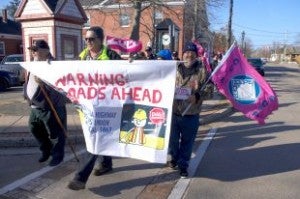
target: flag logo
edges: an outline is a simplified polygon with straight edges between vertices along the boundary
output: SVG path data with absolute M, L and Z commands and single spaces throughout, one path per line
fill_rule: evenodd
M 229 84 L 229 89 L 231 94 L 236 101 L 242 104 L 250 104 L 255 103 L 255 102 L 258 98 L 261 90 L 258 83 L 252 78 L 248 76 L 243 75 L 239 75 L 232 78 Z

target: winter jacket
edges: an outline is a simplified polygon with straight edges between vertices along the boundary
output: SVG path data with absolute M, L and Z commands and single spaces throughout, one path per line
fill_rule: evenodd
M 186 115 L 193 115 L 198 114 L 200 113 L 202 104 L 204 99 L 206 99 L 212 91 L 210 87 L 209 86 L 205 86 L 203 90 L 204 91 L 200 91 L 202 87 L 206 81 L 208 77 L 207 71 L 206 70 L 201 61 L 196 61 L 191 67 L 188 71 L 183 64 L 179 64 L 176 74 L 176 87 L 181 87 L 190 88 L 191 90 L 191 95 L 195 95 L 197 102 L 196 104 L 192 104 L 191 106 L 185 114 Z M 189 103 L 187 99 L 184 100 L 180 99 L 174 99 L 173 108 L 173 113 L 177 115 L 181 115 L 186 109 L 189 106 L 190 102 Z
M 44 109 L 47 110 L 51 110 L 51 108 L 48 102 L 44 93 L 41 89 L 41 85 L 45 91 L 46 94 L 47 92 L 47 98 L 48 96 L 52 103 L 52 105 L 56 108 L 63 107 L 69 101 L 66 96 L 55 90 L 54 88 L 47 84 L 42 81 L 39 84 L 32 98 L 30 99 L 27 92 L 28 86 L 28 82 L 29 81 L 25 81 L 24 86 L 24 96 L 25 98 L 28 102 L 31 107 Z M 33 75 L 30 73 L 29 72 L 27 76 L 27 80 L 28 80 L 30 75 Z
M 119 54 L 114 51 L 110 49 L 105 46 L 104 45 L 101 53 L 97 58 L 96 60 L 121 60 L 121 58 Z M 86 59 L 89 54 L 89 51 L 86 47 L 80 54 L 79 56 L 80 60 L 86 60 Z

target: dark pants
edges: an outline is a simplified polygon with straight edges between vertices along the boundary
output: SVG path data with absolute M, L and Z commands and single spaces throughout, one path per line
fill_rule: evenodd
M 191 155 L 196 135 L 198 131 L 199 125 L 199 115 L 188 115 L 184 116 L 176 115 L 173 114 L 172 121 L 170 138 L 169 145 L 169 152 L 171 156 L 172 160 L 171 161 L 178 164 L 179 169 L 187 169 L 189 165 L 189 162 Z
M 64 158 L 65 136 L 64 131 L 59 124 L 53 113 L 49 110 L 33 108 L 31 110 L 29 121 L 29 129 L 30 131 L 39 143 L 42 153 L 47 154 L 51 154 L 54 159 L 61 160 Z M 65 106 L 57 108 L 57 113 L 65 129 L 66 129 L 67 117 L 66 111 L 66 107 Z M 56 143 L 53 146 L 51 139 L 57 139 Z
M 86 183 L 90 175 L 93 170 L 95 164 L 98 157 L 100 157 L 100 155 L 96 155 L 89 153 L 88 152 L 88 157 L 87 161 L 78 172 L 75 177 L 75 181 L 76 180 Z M 108 168 L 112 167 L 112 157 L 110 156 L 102 156 L 102 159 L 100 167 L 104 167 Z

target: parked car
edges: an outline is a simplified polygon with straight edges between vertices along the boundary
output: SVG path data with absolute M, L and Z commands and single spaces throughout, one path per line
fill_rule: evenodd
M 9 88 L 14 86 L 18 86 L 19 84 L 19 79 L 17 75 L 15 73 L 7 71 L 1 70 L 0 71 L 0 91 L 4 91 Z
M 17 75 L 19 79 L 19 83 L 20 85 L 24 83 L 25 81 L 25 69 L 21 67 L 18 63 L 18 62 L 22 62 L 24 61 L 23 54 L 12 54 L 7 56 L 1 61 L 0 70 L 3 70 L 15 73 L 15 75 Z
M 268 62 L 268 58 L 266 58 L 262 57 L 261 59 L 264 65 L 265 64 Z
M 262 58 L 249 58 L 247 59 L 249 63 L 253 66 L 260 75 L 263 76 L 265 75 L 264 66 L 264 64 L 262 60 L 260 59 Z

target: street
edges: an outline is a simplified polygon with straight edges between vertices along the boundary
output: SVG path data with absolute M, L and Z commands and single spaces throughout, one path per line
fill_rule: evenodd
M 193 152 L 192 160 L 197 159 L 198 149 L 206 139 L 206 133 L 212 129 L 217 129 L 212 139 L 208 141 L 208 148 L 203 150 L 204 155 L 199 164 L 195 165 L 195 175 L 188 179 L 179 179 L 176 172 L 166 169 L 162 164 L 153 164 L 142 161 L 124 158 L 114 158 L 114 169 L 113 173 L 99 177 L 91 176 L 85 190 L 76 192 L 66 189 L 68 181 L 72 179 L 76 170 L 80 165 L 73 159 L 52 170 L 45 171 L 45 165 L 36 163 L 39 156 L 38 148 L 1 149 L 0 162 L 0 188 L 34 172 L 45 172 L 43 177 L 37 175 L 35 183 L 45 183 L 49 185 L 36 192 L 35 197 L 28 195 L 32 198 L 43 198 L 47 199 L 64 198 L 146 198 L 150 195 L 154 198 L 166 198 L 170 197 L 192 199 L 205 198 L 209 199 L 230 198 L 250 198 L 277 198 L 281 199 L 292 198 L 298 198 L 300 194 L 299 186 L 300 176 L 300 161 L 297 155 L 300 151 L 299 122 L 298 116 L 300 112 L 299 100 L 300 96 L 299 82 L 300 74 L 300 68 L 295 65 L 277 65 L 269 64 L 265 67 L 266 73 L 265 77 L 278 95 L 280 106 L 266 121 L 266 125 L 259 125 L 243 116 L 240 112 L 236 112 L 232 115 L 201 127 L 201 132 L 198 134 Z M 21 89 L 13 90 L 0 94 L 1 103 L 0 114 L 9 114 L 9 110 L 16 111 L 28 111 L 27 104 L 21 100 Z M 187 184 L 181 195 L 177 192 L 183 184 Z M 34 192 L 32 187 L 28 188 L 24 184 L 22 190 Z M 17 198 L 18 194 L 13 192 L 5 197 Z M 85 146 L 77 146 L 77 152 L 81 151 Z M 68 148 L 67 156 L 72 156 Z M 84 155 L 79 158 L 84 159 Z
M 266 71 L 266 78 L 276 92 L 279 98 L 280 107 L 266 120 L 266 124 L 261 126 L 247 119 L 239 113 L 237 113 L 214 124 L 218 127 L 218 131 L 197 171 L 192 184 L 188 190 L 185 198 L 205 198 L 209 199 L 220 198 L 255 198 L 274 199 L 299 198 L 300 192 L 299 188 L 300 174 L 300 162 L 299 158 L 300 144 L 299 130 L 300 128 L 298 116 L 300 112 L 299 100 L 300 96 L 299 84 L 300 72 L 299 67 L 295 66 L 282 67 L 277 65 L 275 66 L 270 65 L 265 67 Z

